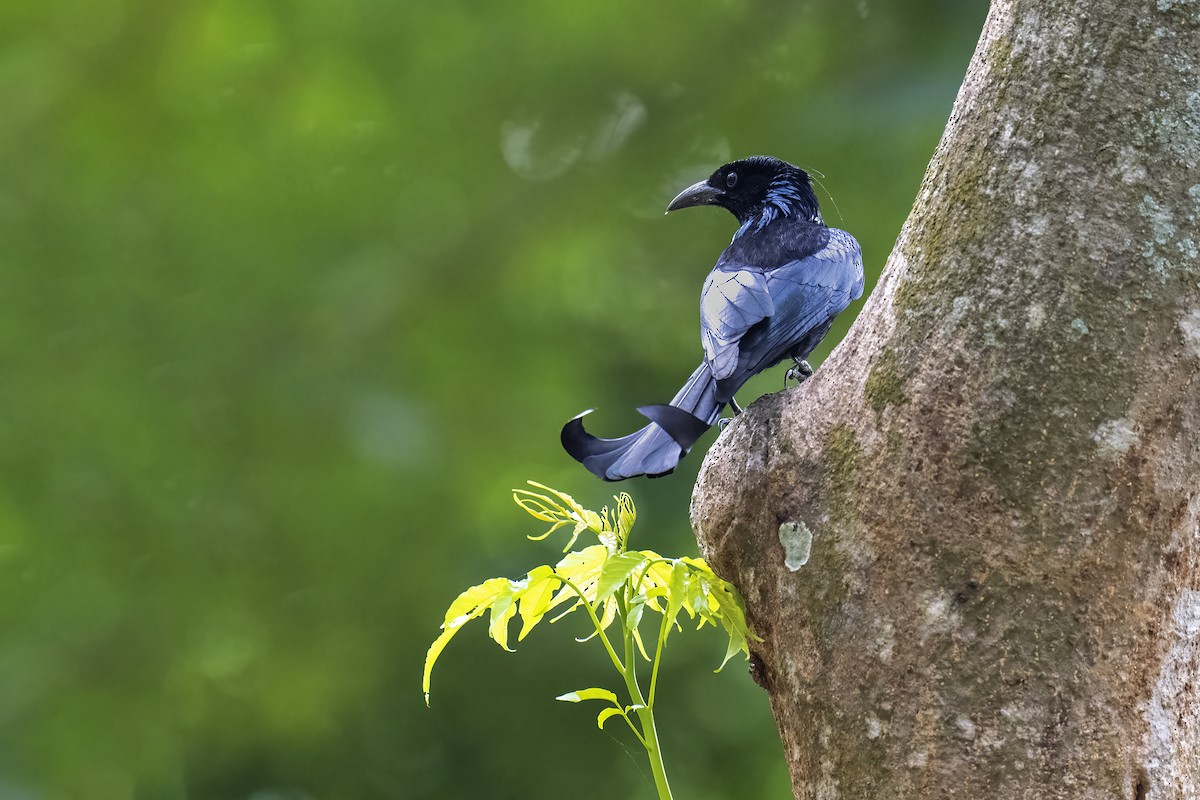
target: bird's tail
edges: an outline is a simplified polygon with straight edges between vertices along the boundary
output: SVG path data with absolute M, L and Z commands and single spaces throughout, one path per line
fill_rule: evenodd
M 695 442 L 719 419 L 724 403 L 716 401 L 716 381 L 705 362 L 695 371 L 669 404 L 646 406 L 637 411 L 652 420 L 650 424 L 631 434 L 615 439 L 604 439 L 593 436 L 584 429 L 582 418 L 591 412 L 584 412 L 567 423 L 561 432 L 561 441 L 567 452 L 598 477 L 608 481 L 615 481 L 642 475 L 656 477 L 670 473 Z

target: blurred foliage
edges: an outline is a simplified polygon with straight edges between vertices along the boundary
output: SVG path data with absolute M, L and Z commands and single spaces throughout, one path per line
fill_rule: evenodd
M 446 603 L 475 575 L 520 572 L 522 522 L 509 512 L 509 489 L 534 476 L 594 505 L 610 492 L 559 450 L 561 422 L 593 405 L 596 431 L 615 435 L 638 423 L 634 406 L 667 399 L 696 363 L 698 287 L 735 226 L 715 209 L 661 217 L 668 198 L 730 157 L 769 152 L 825 173 L 824 215 L 860 238 L 871 284 L 888 254 L 943 125 L 986 10 L 984 0 L 600 3 L 347 2 L 10 0 L 0 5 L 0 358 L 0 798 L 553 798 L 572 776 L 596 797 L 654 797 L 649 778 L 609 735 L 581 726 L 579 707 L 528 701 L 571 689 L 550 664 L 579 653 L 570 643 L 529 641 L 523 660 L 466 640 L 438 677 L 448 691 L 427 711 L 418 686 L 422 658 Z M 788 778 L 764 694 L 743 674 L 711 675 L 713 641 L 682 642 L 664 669 L 660 724 L 690 735 L 664 743 L 681 798 L 787 797 Z M 656 550 L 689 552 L 687 502 L 703 446 L 670 478 L 629 483 Z M 739 399 L 781 387 L 782 372 L 759 377 Z M 517 756 L 533 738 L 545 756 L 539 765 Z M 578 781 L 593 750 L 609 765 Z M 817 354 L 818 361 L 850 322 L 857 304 Z

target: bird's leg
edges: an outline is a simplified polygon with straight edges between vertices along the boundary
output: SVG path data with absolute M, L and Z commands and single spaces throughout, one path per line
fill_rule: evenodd
M 794 366 L 788 369 L 785 375 L 785 389 L 788 380 L 795 380 L 800 384 L 814 373 L 813 369 L 806 360 L 794 358 Z
M 729 403 L 735 416 L 740 415 L 743 411 L 734 398 L 731 397 Z M 723 431 L 726 426 L 733 420 L 733 417 L 723 417 L 718 420 L 718 428 Z

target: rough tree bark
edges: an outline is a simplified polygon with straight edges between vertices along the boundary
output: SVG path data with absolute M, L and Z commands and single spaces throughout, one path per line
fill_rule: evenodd
M 798 798 L 1121 798 L 1155 800 L 1200 798 L 1200 167 L 1200 2 L 1188 0 L 995 0 L 948 125 L 884 273 L 849 336 L 811 380 L 798 389 L 761 399 L 724 432 L 706 459 L 693 500 L 693 523 L 708 560 L 741 589 L 760 635 L 758 675 L 770 694 Z

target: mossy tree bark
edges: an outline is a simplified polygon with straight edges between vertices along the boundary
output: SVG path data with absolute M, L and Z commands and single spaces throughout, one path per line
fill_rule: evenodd
M 1200 3 L 1190 0 L 995 0 L 948 126 L 886 268 L 849 337 L 802 387 L 760 400 L 724 432 L 707 457 L 693 500 L 693 524 L 710 563 L 742 590 L 759 634 L 757 673 L 770 694 L 798 798 L 1200 798 L 1200 62 Z

